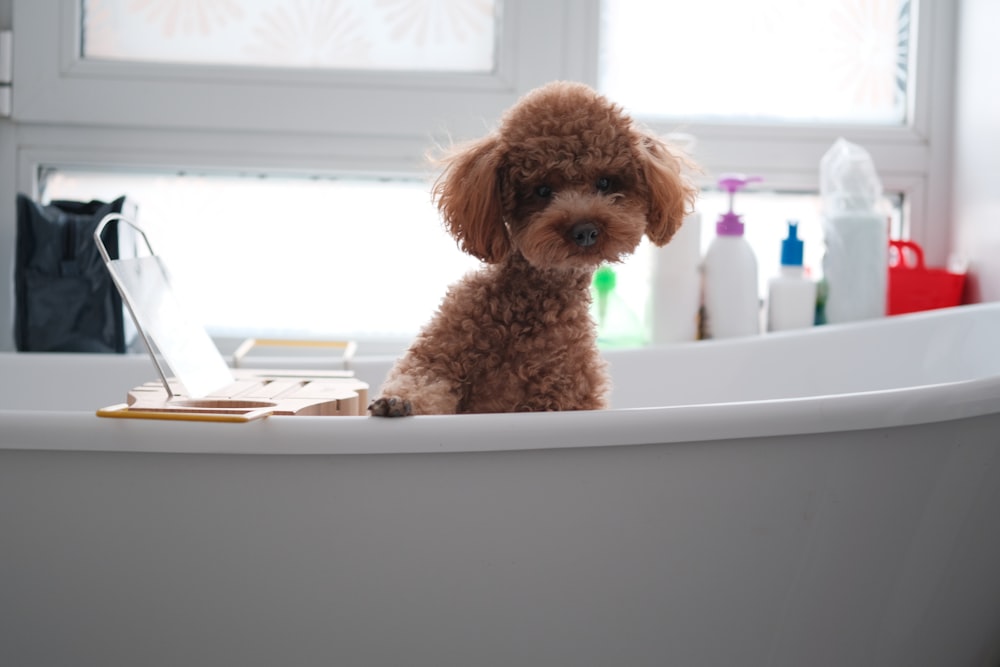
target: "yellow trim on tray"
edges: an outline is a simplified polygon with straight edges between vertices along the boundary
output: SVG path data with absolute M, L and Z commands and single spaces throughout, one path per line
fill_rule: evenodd
M 243 411 L 211 411 L 207 410 L 194 412 L 172 410 L 168 411 L 135 409 L 131 409 L 127 404 L 123 403 L 96 410 L 97 417 L 187 421 L 234 423 L 244 423 L 264 418 L 274 413 L 274 407 L 260 408 Z

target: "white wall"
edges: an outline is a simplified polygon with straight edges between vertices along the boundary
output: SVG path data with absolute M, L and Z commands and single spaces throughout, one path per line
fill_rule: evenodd
M 994 0 L 962 0 L 959 13 L 958 62 L 956 87 L 953 213 L 954 246 L 957 252 L 970 261 L 970 288 L 968 295 L 973 301 L 1000 301 L 1000 71 L 996 66 L 998 59 L 996 29 L 1000 22 L 1000 4 Z

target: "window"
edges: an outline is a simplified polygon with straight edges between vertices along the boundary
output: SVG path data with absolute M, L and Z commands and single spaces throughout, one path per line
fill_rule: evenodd
M 479 263 L 459 250 L 444 230 L 431 203 L 428 184 L 419 180 L 345 179 L 194 174 L 75 171 L 66 169 L 49 172 L 44 179 L 43 199 L 112 200 L 124 193 L 138 206 L 138 223 L 149 236 L 153 248 L 171 271 L 173 287 L 195 317 L 215 335 L 240 337 L 252 332 L 265 336 L 408 339 L 435 309 L 447 286 Z
M 601 87 L 637 113 L 648 116 L 687 118 L 797 122 L 837 122 L 849 124 L 902 125 L 907 117 L 911 30 L 911 4 L 909 0 L 867 0 L 858 3 L 833 0 L 750 2 L 739 0 L 671 1 L 652 3 L 636 0 L 602 0 Z
M 901 201 L 903 216 L 897 232 L 924 245 L 930 264 L 945 265 L 949 251 L 951 92 L 955 23 L 954 4 L 935 0 L 868 0 L 861 2 L 772 0 L 754 3 L 727 0 L 643 2 L 635 0 L 605 0 L 602 4 L 601 59 L 595 76 L 601 86 L 654 128 L 664 132 L 681 131 L 697 138 L 694 155 L 705 168 L 704 185 L 711 187 L 719 173 L 734 171 L 763 176 L 762 187 L 775 192 L 816 192 L 820 158 L 838 137 L 844 137 L 870 151 L 886 192 Z
M 257 1 L 253 3 L 113 0 L 83 0 L 81 49 L 83 59 L 221 65 L 405 71 L 452 71 L 489 72 L 494 69 L 496 13 L 499 7 L 491 0 L 428 2 L 405 0 L 373 0 L 350 2 L 284 2 L 280 0 Z
M 420 298 L 436 303 L 450 280 L 466 268 L 437 259 L 458 251 L 431 218 L 427 153 L 452 141 L 480 137 L 521 93 L 552 79 L 578 79 L 602 88 L 648 126 L 663 133 L 682 131 L 697 137 L 693 154 L 703 168 L 702 234 L 712 235 L 712 182 L 725 171 L 762 175 L 764 182 L 741 199 L 751 235 L 759 219 L 779 238 L 786 218 L 795 216 L 816 192 L 820 157 L 840 135 L 870 150 L 899 219 L 897 231 L 925 245 L 928 263 L 944 265 L 949 247 L 951 102 L 948 94 L 954 46 L 955 5 L 941 0 L 869 0 L 863 3 L 770 1 L 757 3 L 728 1 L 639 3 L 633 0 L 345 0 L 327 5 L 311 0 L 269 0 L 250 4 L 224 1 L 130 0 L 135 29 L 114 30 L 137 38 L 155 53 L 128 57 L 100 37 L 118 18 L 111 0 L 60 0 L 50 3 L 14 0 L 15 43 L 12 128 L 0 148 L 17 190 L 49 197 L 85 180 L 97 193 L 97 182 L 115 173 L 139 192 L 138 182 L 184 172 L 185 187 L 228 179 L 233 187 L 262 184 L 330 188 L 321 198 L 346 202 L 358 196 L 350 188 L 386 189 L 372 198 L 382 204 L 412 202 L 414 224 L 428 229 L 422 250 L 445 273 L 426 276 L 440 283 Z M 322 7 L 363 7 L 375 17 L 406 11 L 438 12 L 409 19 L 398 29 L 416 31 L 424 24 L 427 43 L 439 39 L 432 26 L 451 25 L 451 47 L 476 51 L 474 55 L 435 54 L 436 62 L 356 48 L 311 59 L 301 52 L 284 58 L 253 40 L 262 24 L 274 34 L 303 28 L 305 15 Z M 878 94 L 860 98 L 874 103 L 839 105 L 838 77 L 813 77 L 819 66 L 804 64 L 810 50 L 829 63 L 836 46 L 808 49 L 830 35 L 823 12 L 858 12 L 871 10 L 880 27 L 868 53 L 880 66 L 864 68 Z M 355 239 L 353 256 L 373 268 L 386 259 L 384 226 L 367 241 Z M 198 20 L 208 20 L 215 45 L 229 44 L 228 54 L 196 52 L 192 43 L 202 39 Z M 252 327 L 285 318 L 290 310 L 234 317 Z M 384 325 L 386 335 L 401 334 L 378 313 L 367 313 L 365 335 Z M 620 275 L 622 285 L 645 270 L 641 252 Z M 753 40 L 735 56 L 722 54 L 721 47 L 748 34 Z M 144 194 L 140 223 L 155 216 L 152 194 Z M 303 318 L 305 329 L 334 326 L 311 312 Z M 182 46 L 181 57 L 162 48 L 171 39 Z M 755 209 L 764 201 L 785 202 L 783 209 Z M 13 247 L 13 229 L 0 230 L 5 247 Z M 417 43 L 417 31 L 392 43 Z M 839 38 L 858 15 L 847 13 Z M 759 263 L 765 272 L 767 248 L 762 248 Z M 160 247 L 173 243 L 155 231 Z

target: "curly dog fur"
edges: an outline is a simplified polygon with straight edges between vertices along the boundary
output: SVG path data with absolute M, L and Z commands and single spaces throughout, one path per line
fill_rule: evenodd
M 505 114 L 497 131 L 452 153 L 433 190 L 446 226 L 462 250 L 484 261 L 484 266 L 451 287 L 435 315 L 386 377 L 380 396 L 368 407 L 373 416 L 599 409 L 606 406 L 611 383 L 596 345 L 596 331 L 589 312 L 591 275 L 602 262 L 618 262 L 634 251 L 645 233 L 656 246 L 666 244 L 680 225 L 696 194 L 682 173 L 685 160 L 655 136 L 638 128 L 622 109 L 583 84 L 556 82 L 530 92 Z

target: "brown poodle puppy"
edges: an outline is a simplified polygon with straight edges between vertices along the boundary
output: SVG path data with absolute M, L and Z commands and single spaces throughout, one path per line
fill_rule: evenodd
M 596 330 L 589 312 L 591 275 L 602 262 L 618 262 L 635 250 L 644 233 L 657 245 L 667 244 L 693 203 L 695 191 L 682 174 L 683 161 L 658 138 L 637 128 L 621 108 L 583 84 L 556 82 L 530 92 L 505 114 L 497 131 L 451 155 L 433 191 L 445 224 L 462 249 L 487 264 L 451 287 L 435 315 L 385 379 L 381 396 L 368 407 L 373 416 L 599 409 L 606 406 L 610 382 L 596 344 Z

